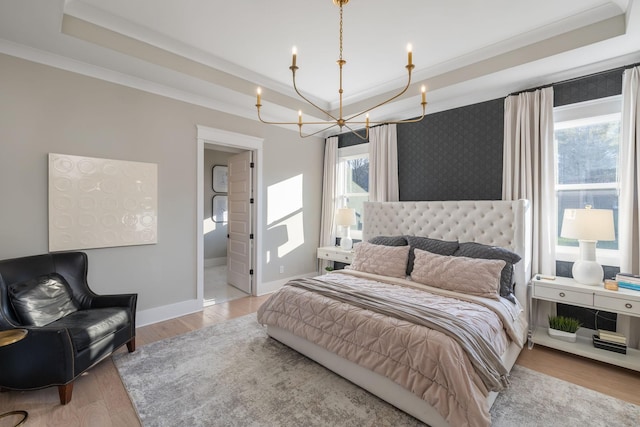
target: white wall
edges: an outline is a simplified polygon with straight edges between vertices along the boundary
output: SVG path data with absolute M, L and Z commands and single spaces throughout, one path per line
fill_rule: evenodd
M 264 230 L 259 230 L 263 244 L 262 281 L 271 282 L 315 271 L 321 198 L 323 142 L 318 139 L 301 139 L 293 132 L 88 77 L 0 54 L 0 198 L 2 205 L 0 217 L 0 259 L 43 253 L 48 251 L 47 208 L 47 156 L 48 152 L 154 163 L 158 164 L 158 243 L 154 245 L 96 249 L 89 250 L 89 283 L 97 293 L 135 292 L 139 293 L 138 308 L 148 314 L 149 321 L 177 314 L 175 310 L 166 310 L 167 306 L 194 307 L 186 303 L 196 299 L 196 159 L 196 126 L 201 125 L 264 138 L 263 193 Z M 284 266 L 284 274 L 279 273 L 280 266 Z

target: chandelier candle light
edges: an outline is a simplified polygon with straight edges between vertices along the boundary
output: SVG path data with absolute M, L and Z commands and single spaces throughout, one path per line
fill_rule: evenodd
M 382 102 L 348 117 L 344 117 L 343 112 L 343 68 L 347 61 L 343 59 L 343 6 L 347 4 L 350 0 L 333 0 L 334 4 L 340 8 L 339 57 L 337 61 L 339 68 L 339 110 L 337 115 L 322 108 L 311 101 L 300 92 L 296 84 L 297 58 L 297 51 L 294 46 L 292 53 L 292 64 L 289 68 L 292 72 L 293 87 L 296 93 L 305 101 L 331 119 L 326 121 L 304 122 L 302 116 L 302 111 L 298 110 L 298 122 L 277 122 L 267 121 L 262 118 L 260 113 L 261 103 L 261 88 L 257 88 L 257 100 L 256 105 L 258 118 L 262 123 L 280 125 L 297 125 L 302 138 L 312 136 L 325 131 L 335 126 L 339 127 L 341 132 L 344 127 L 364 140 L 368 139 L 369 125 L 419 122 L 424 118 L 426 106 L 426 89 L 424 84 L 421 88 L 421 98 L 422 114 L 419 118 L 396 121 L 370 121 L 369 112 L 396 99 L 404 94 L 411 84 L 411 74 L 414 67 L 412 60 L 412 47 L 408 44 L 408 59 L 406 67 L 408 74 L 407 82 L 404 88 L 397 94 Z M 324 128 L 309 134 L 303 134 L 303 125 L 324 125 Z M 356 132 L 356 128 L 360 128 L 363 124 L 365 128 L 365 135 L 363 136 Z M 362 115 L 366 115 L 363 122 Z
M 578 239 L 579 243 L 580 257 L 574 264 L 572 270 L 573 277 L 577 282 L 588 285 L 602 285 L 604 275 L 602 266 L 596 260 L 596 245 L 598 240 L 610 241 L 615 240 L 615 234 L 613 216 L 613 211 L 606 209 L 592 209 L 589 204 L 583 209 L 565 209 L 562 222 L 561 237 Z

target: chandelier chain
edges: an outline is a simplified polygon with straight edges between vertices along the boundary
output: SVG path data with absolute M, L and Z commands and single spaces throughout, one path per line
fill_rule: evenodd
M 339 32 L 339 60 L 342 61 L 343 57 L 343 8 L 342 3 L 340 3 L 340 7 Z

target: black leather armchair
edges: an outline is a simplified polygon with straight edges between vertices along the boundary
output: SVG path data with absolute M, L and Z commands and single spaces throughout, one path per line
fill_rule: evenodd
M 24 257 L 0 261 L 0 330 L 20 328 L 29 331 L 25 338 L 11 345 L 0 348 L 0 389 L 31 390 L 57 385 L 61 404 L 67 404 L 71 399 L 74 379 L 125 344 L 130 352 L 135 351 L 135 323 L 137 294 L 97 295 L 87 285 L 88 256 L 82 252 L 64 252 Z M 74 310 L 57 320 L 41 326 L 25 323 L 25 307 L 29 311 L 32 301 L 18 307 L 15 292 L 18 284 L 33 283 L 34 279 L 44 283 L 43 277 L 61 277 L 70 289 Z

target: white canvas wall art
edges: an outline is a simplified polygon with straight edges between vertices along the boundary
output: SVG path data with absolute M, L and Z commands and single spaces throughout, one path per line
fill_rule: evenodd
M 157 164 L 96 158 L 50 153 L 49 160 L 49 251 L 58 251 L 121 246 L 153 244 L 157 243 Z

